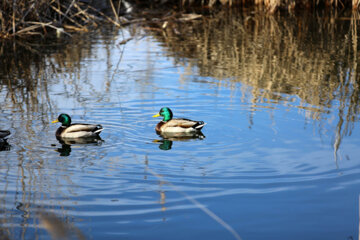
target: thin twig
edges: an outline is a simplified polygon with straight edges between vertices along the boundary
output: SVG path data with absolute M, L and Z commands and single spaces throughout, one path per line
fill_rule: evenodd
M 79 27 L 82 27 L 82 25 L 78 23 L 74 20 L 68 17 L 58 9 L 56 7 L 52 6 L 51 7 L 52 9 L 57 12 L 61 15 L 62 15 L 67 19 Z
M 115 21 L 118 23 L 119 19 L 118 13 L 117 13 L 112 1 L 113 0 L 109 0 L 110 2 L 111 7 L 116 19 Z
M 16 9 L 15 4 L 16 6 L 16 2 L 17 1 L 13 0 L 13 8 L 12 21 L 12 25 L 13 35 L 15 32 L 15 15 Z
M 88 7 L 99 14 L 104 17 L 110 22 L 119 27 L 121 26 L 119 23 L 115 22 L 110 18 L 100 11 L 90 6 L 88 6 Z
M 119 0 L 118 2 L 117 13 L 119 14 L 120 13 L 120 9 L 122 1 L 123 0 Z
M 73 0 L 69 6 L 64 14 L 62 20 L 61 18 L 60 23 L 61 25 L 65 17 L 67 17 L 67 15 L 74 4 L 75 2 L 75 0 Z

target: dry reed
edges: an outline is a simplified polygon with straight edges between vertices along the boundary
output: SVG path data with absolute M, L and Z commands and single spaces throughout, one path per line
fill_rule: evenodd
M 336 8 L 352 7 L 354 9 L 358 9 L 360 5 L 360 0 L 342 0 L 344 1 L 338 0 L 305 0 L 200 0 L 181 0 L 182 6 L 191 5 L 205 5 L 209 7 L 213 7 L 218 4 L 232 6 L 250 6 L 254 5 L 260 7 L 258 6 L 263 6 L 267 11 L 272 13 L 280 8 L 285 9 L 304 8 L 315 8 L 328 7 L 332 6 Z
M 65 33 L 68 31 L 88 31 L 88 26 L 96 26 L 99 21 L 105 20 L 119 26 L 116 14 L 115 20 L 90 5 L 78 0 L 3 0 L 0 4 L 0 38 L 8 38 L 29 36 L 36 35 L 44 36 L 50 30 L 54 30 L 58 33 Z
M 0 4 L 0 38 L 12 38 L 18 36 L 22 37 L 36 35 L 44 36 L 50 30 L 55 30 L 57 34 L 73 31 L 88 31 L 88 26 L 98 26 L 99 21 L 104 20 L 120 27 L 119 18 L 119 13 L 122 0 L 107 0 L 108 8 L 112 10 L 107 15 L 96 8 L 85 2 L 90 1 L 72 0 L 3 0 Z M 137 5 L 140 10 L 142 7 L 151 5 L 153 7 L 165 9 L 175 5 L 185 7 L 191 5 L 196 5 L 204 7 L 213 7 L 222 5 L 231 6 L 235 8 L 244 8 L 255 5 L 265 9 L 268 12 L 273 13 L 279 9 L 290 9 L 306 7 L 307 8 L 319 8 L 332 6 L 336 8 L 347 8 L 358 9 L 360 5 L 360 0 L 314 0 L 310 1 L 304 0 L 200 0 L 168 0 L 166 6 L 152 1 L 139 0 L 135 2 L 128 0 L 130 3 Z

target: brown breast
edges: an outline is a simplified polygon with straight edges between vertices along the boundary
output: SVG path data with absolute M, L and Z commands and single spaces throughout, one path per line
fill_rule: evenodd
M 157 132 L 161 132 L 161 127 L 166 123 L 162 121 L 160 122 L 156 125 L 155 131 L 156 130 Z
M 55 134 L 57 139 L 60 138 L 61 138 L 61 134 L 66 128 L 62 126 L 60 126 L 57 130 Z

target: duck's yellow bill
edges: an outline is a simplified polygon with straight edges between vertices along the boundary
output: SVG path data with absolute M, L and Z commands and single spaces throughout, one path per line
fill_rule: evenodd
M 55 120 L 50 123 L 56 123 L 60 121 L 57 120 Z
M 160 117 L 160 114 L 159 113 L 152 116 L 153 117 Z

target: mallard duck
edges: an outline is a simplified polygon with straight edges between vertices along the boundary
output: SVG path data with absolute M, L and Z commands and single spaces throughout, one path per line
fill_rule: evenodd
M 10 131 L 6 130 L 0 130 L 0 139 L 2 139 L 8 136 L 9 134 L 10 136 Z
M 57 120 L 52 121 L 52 123 L 62 122 L 61 123 L 63 124 L 57 130 L 55 136 L 56 134 L 57 139 L 70 139 L 89 138 L 94 138 L 99 137 L 100 133 L 103 129 L 101 125 L 92 124 L 76 123 L 71 124 L 71 117 L 67 114 L 63 113 L 58 116 Z
M 159 133 L 188 133 L 193 132 L 200 131 L 206 123 L 202 121 L 194 121 L 189 119 L 181 118 L 173 118 L 173 114 L 169 107 L 164 107 L 160 109 L 159 113 L 153 116 L 154 117 L 163 117 L 163 120 L 159 122 L 156 126 L 155 130 Z

